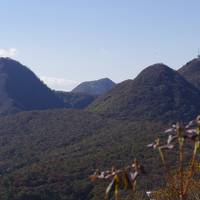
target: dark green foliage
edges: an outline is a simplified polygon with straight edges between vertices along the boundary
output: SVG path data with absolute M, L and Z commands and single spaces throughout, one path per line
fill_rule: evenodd
M 104 195 L 104 184 L 99 183 L 100 194 L 88 178 L 95 168 L 107 169 L 113 164 L 118 167 L 122 167 L 127 164 L 130 164 L 135 156 L 139 159 L 144 160 L 144 164 L 149 166 L 147 170 L 150 172 L 148 178 L 143 176 L 137 187 L 147 188 L 160 185 L 162 182 L 158 176 L 162 169 L 155 170 L 154 165 L 158 166 L 157 161 L 152 158 L 152 152 L 144 147 L 155 137 L 155 133 L 160 129 L 161 124 L 152 122 L 133 122 L 105 119 L 89 112 L 74 110 L 50 110 L 48 111 L 42 111 L 26 112 L 11 116 L 0 118 L 0 156 L 1 160 L 0 165 L 1 176 L 0 189 L 0 197 L 3 199 L 15 200 L 32 199 L 39 199 L 48 200 L 55 199 L 62 200 L 66 199 L 73 200 L 85 200 L 89 199 L 96 200 L 100 200 Z M 151 173 L 154 170 L 155 176 Z
M 84 82 L 82 83 L 72 90 L 73 93 L 81 93 L 97 96 L 101 95 L 107 92 L 116 85 L 115 84 L 112 80 L 111 80 L 107 78 L 103 78 L 103 79 L 96 80 L 94 81 L 90 81 Z
M 64 103 L 44 84 L 40 81 L 34 73 L 26 67 L 20 64 L 20 63 L 9 58 L 0 58 L 0 114 L 7 114 L 23 110 L 45 109 L 52 108 L 59 108 L 64 107 Z
M 61 98 L 62 102 L 63 100 L 65 104 L 65 108 L 84 109 L 85 108 L 93 102 L 96 98 L 96 96 L 92 95 L 85 94 L 81 93 L 65 92 L 59 91 L 57 91 L 55 92 L 58 97 Z
M 125 81 L 118 85 L 113 89 L 111 91 L 100 97 L 89 106 L 89 110 L 101 114 L 105 116 L 112 117 L 120 119 L 137 120 L 161 120 L 165 121 L 182 120 L 189 120 L 197 115 L 200 109 L 200 91 L 187 81 L 175 71 L 166 66 L 162 64 L 155 64 L 145 69 L 133 80 L 129 80 Z

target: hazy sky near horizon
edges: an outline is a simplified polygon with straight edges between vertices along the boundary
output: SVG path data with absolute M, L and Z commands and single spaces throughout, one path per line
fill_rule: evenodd
M 70 90 L 80 82 L 88 80 L 93 80 L 105 77 L 109 77 L 116 82 L 120 82 L 126 79 L 134 78 L 145 67 L 158 62 L 162 62 L 175 69 L 176 69 L 195 57 L 200 46 L 200 0 L 87 0 L 0 0 L 0 22 L 1 26 L 0 37 L 0 56 L 9 56 L 19 61 L 29 67 L 43 80 L 52 88 L 60 90 Z

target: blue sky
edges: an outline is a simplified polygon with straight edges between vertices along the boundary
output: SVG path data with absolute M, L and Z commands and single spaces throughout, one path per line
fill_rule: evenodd
M 47 82 L 50 87 L 57 89 L 69 90 L 74 87 L 77 83 L 88 80 L 93 80 L 105 77 L 108 77 L 117 82 L 120 82 L 126 79 L 134 78 L 139 72 L 147 66 L 158 62 L 162 62 L 176 69 L 195 57 L 200 46 L 200 0 L 87 0 L 0 0 L 0 54 L 10 56 L 31 68 L 37 75 Z

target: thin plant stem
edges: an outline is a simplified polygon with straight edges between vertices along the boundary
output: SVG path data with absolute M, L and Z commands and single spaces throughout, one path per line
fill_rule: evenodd
M 191 162 L 190 169 L 187 180 L 185 188 L 184 195 L 186 195 L 189 187 L 189 182 L 190 184 L 191 179 L 193 176 L 195 172 L 195 163 L 197 151 L 199 149 L 200 145 L 199 134 L 200 136 L 200 125 L 198 122 L 197 133 L 198 137 L 196 139 L 194 145 L 194 149 Z
M 179 137 L 179 166 L 180 182 L 180 200 L 184 200 L 185 198 L 183 192 L 184 194 L 184 179 L 183 175 L 184 177 L 183 170 L 184 172 L 183 165 L 183 155 L 184 157 L 183 153 L 183 149 L 184 139 L 181 135 L 181 137 Z
M 193 154 L 192 157 L 191 164 L 190 166 L 188 175 L 186 184 L 185 186 L 184 195 L 186 195 L 188 190 L 189 184 L 191 180 L 191 179 L 193 176 L 195 172 L 195 163 L 197 151 L 199 147 L 199 141 L 195 141 Z
M 172 184 L 171 182 L 173 189 L 177 190 L 176 186 L 175 185 L 173 180 L 173 176 L 172 176 L 168 167 L 165 160 L 164 154 L 161 148 L 158 148 L 159 153 L 161 158 L 162 163 L 165 169 L 166 174 L 167 178 L 166 177 L 167 180 L 165 181 L 169 182 L 168 178 L 169 178 L 172 180 Z
M 169 171 L 165 161 L 164 155 L 161 149 L 162 148 L 158 148 L 159 153 L 161 158 L 162 163 L 165 169 L 167 174 L 169 173 Z
M 115 191 L 115 200 L 120 200 L 119 194 L 118 190 L 116 193 Z

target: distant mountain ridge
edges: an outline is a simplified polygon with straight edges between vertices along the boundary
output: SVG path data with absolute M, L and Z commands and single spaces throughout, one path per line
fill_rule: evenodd
M 128 119 L 133 120 L 157 120 L 155 119 L 164 120 L 186 120 L 190 119 L 199 113 L 200 109 L 200 94 L 199 90 L 190 83 L 183 78 L 179 73 L 174 70 L 163 64 L 157 64 L 149 66 L 145 69 L 133 80 L 128 80 L 123 82 L 119 84 L 109 92 L 95 100 L 89 107 L 89 110 L 107 116 L 111 117 Z
M 105 78 L 94 81 L 87 81 L 82 83 L 70 92 L 65 92 L 53 91 L 46 86 L 30 69 L 16 61 L 9 58 L 0 58 L 0 114 L 8 114 L 20 111 L 36 110 L 56 108 L 71 108 L 82 109 L 89 106 L 89 110 L 108 116 L 115 116 L 129 118 L 153 119 L 158 117 L 161 113 L 163 119 L 172 117 L 173 118 L 179 118 L 182 111 L 189 116 L 194 116 L 195 110 L 199 110 L 200 72 L 200 59 L 195 59 L 189 62 L 176 72 L 170 68 L 163 64 L 157 64 L 150 66 L 145 69 L 133 80 L 128 80 L 116 85 L 112 80 Z M 95 100 L 97 96 L 101 96 L 96 100 Z
M 103 94 L 107 92 L 116 85 L 113 81 L 108 78 L 105 78 L 101 79 L 93 81 L 89 81 L 83 82 L 76 87 L 71 91 L 74 93 L 80 93 L 92 95 L 98 96 Z
M 46 86 L 32 71 L 25 66 L 16 61 L 9 58 L 0 58 L 0 114 L 5 114 L 14 113 L 18 111 L 27 110 L 36 110 L 54 108 L 63 108 L 64 104 L 53 92 L 53 91 Z
M 37 110 L 49 109 L 56 108 L 68 108 L 83 109 L 95 100 L 97 96 L 107 91 L 116 84 L 109 79 L 106 78 L 97 81 L 85 82 L 81 84 L 71 92 L 66 92 L 54 91 L 49 88 L 27 67 L 16 61 L 10 58 L 0 58 L 0 115 L 10 114 L 22 111 Z
M 55 91 L 55 94 L 64 102 L 65 106 L 65 108 L 66 108 L 83 109 L 87 107 L 89 105 L 97 98 L 97 96 L 81 93 L 66 92 L 62 91 Z

